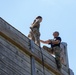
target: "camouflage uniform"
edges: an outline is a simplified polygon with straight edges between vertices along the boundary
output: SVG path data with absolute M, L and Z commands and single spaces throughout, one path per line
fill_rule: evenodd
M 50 53 L 55 55 L 56 65 L 57 63 L 57 68 L 60 69 L 61 68 L 61 64 L 60 57 L 61 48 L 57 46 L 52 48 L 48 48 L 47 46 L 43 46 L 44 49 L 50 52 Z
M 39 47 L 40 45 L 40 32 L 39 31 L 40 23 L 41 22 L 37 21 L 35 23 L 34 22 L 30 28 L 31 30 L 28 36 L 31 40 L 33 40 Z

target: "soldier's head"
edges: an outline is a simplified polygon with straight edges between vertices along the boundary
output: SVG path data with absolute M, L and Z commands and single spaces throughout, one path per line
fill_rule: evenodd
M 54 37 L 58 37 L 59 36 L 59 32 L 57 31 L 56 30 L 53 34 Z
M 39 19 L 40 22 L 42 22 L 42 17 L 41 16 L 37 16 L 36 19 Z

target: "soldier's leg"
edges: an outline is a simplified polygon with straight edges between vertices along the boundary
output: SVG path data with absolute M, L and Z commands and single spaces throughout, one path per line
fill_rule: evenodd
M 55 53 L 55 57 L 58 70 L 59 69 L 61 69 L 61 65 L 60 56 L 60 48 L 57 47 L 54 49 Z
M 34 35 L 32 31 L 30 31 L 29 35 L 28 33 L 28 38 L 34 41 L 35 43 L 35 40 Z
M 54 59 L 56 59 L 56 63 L 59 70 L 61 67 L 61 63 L 59 53 L 56 52 L 55 54 L 56 58 Z
M 43 46 L 43 50 L 44 49 L 51 53 L 52 55 L 53 53 L 53 49 L 46 46 Z
M 40 39 L 38 37 L 35 39 L 35 43 L 39 46 L 40 46 Z
M 39 47 L 40 45 L 40 34 L 38 33 L 34 33 L 35 42 Z

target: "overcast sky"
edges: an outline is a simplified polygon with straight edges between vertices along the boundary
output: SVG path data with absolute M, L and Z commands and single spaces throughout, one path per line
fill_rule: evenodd
M 68 46 L 67 45 L 68 50 L 69 64 L 69 66 L 74 72 L 76 75 L 76 57 L 75 59 L 76 55 L 76 0 L 0 0 L 0 17 L 1 17 L 17 29 L 23 33 L 23 34 L 27 36 L 29 32 L 30 29 L 29 28 L 31 24 L 35 18 L 36 16 L 41 15 L 43 18 L 43 20 L 40 27 L 41 39 L 45 40 L 53 38 L 52 33 L 55 31 L 59 31 L 60 33 L 60 37 L 62 37 L 62 41 L 65 42 L 67 42 Z

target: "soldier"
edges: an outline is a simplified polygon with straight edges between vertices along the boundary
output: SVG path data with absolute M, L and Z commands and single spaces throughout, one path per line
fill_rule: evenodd
M 59 32 L 56 31 L 53 33 L 54 39 L 51 39 L 46 41 L 40 40 L 40 42 L 47 44 L 51 44 L 51 48 L 47 47 L 48 46 L 43 46 L 44 49 L 50 51 L 48 52 L 52 52 L 50 53 L 55 55 L 55 57 L 58 69 L 62 68 L 61 67 L 60 54 L 61 50 L 60 45 L 61 41 L 61 37 L 59 37 Z
M 41 16 L 37 16 L 33 23 L 32 24 L 30 28 L 31 30 L 28 36 L 31 40 L 33 40 L 39 47 L 40 45 L 40 31 L 39 33 L 40 24 L 42 21 L 42 17 Z

